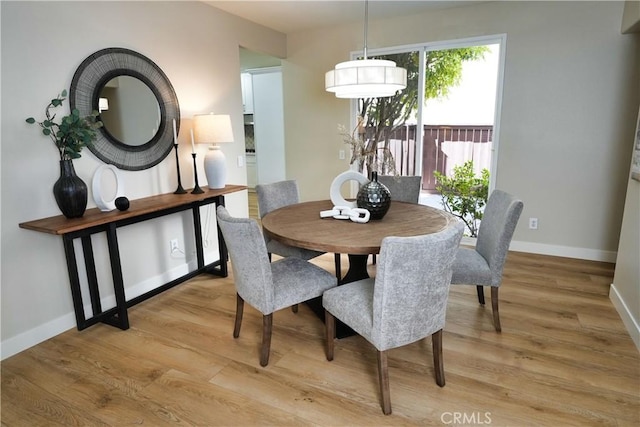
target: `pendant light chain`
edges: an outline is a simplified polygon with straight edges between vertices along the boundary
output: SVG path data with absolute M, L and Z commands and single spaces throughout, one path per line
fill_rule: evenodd
M 364 36 L 363 55 L 363 59 L 366 60 L 367 58 L 367 45 L 368 25 L 368 0 L 365 0 L 365 10 L 364 31 Z

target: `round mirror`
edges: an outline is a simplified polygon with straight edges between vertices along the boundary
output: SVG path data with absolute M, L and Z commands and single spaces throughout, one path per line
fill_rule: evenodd
M 78 68 L 72 79 L 69 98 L 71 109 L 77 108 L 83 117 L 97 110 L 105 126 L 100 128 L 96 141 L 88 147 L 97 157 L 106 163 L 125 170 L 142 170 L 154 166 L 163 160 L 173 149 L 173 120 L 179 130 L 180 114 L 178 101 L 171 83 L 161 69 L 151 60 L 137 52 L 122 48 L 108 48 L 96 52 L 85 59 Z
M 98 105 L 93 108 L 100 112 L 100 118 L 106 131 L 113 137 L 124 144 L 132 146 L 138 146 L 143 145 L 153 139 L 157 133 L 160 122 L 160 108 L 158 102 L 150 88 L 143 82 L 135 77 L 123 75 L 109 80 L 102 88 L 99 93 Z

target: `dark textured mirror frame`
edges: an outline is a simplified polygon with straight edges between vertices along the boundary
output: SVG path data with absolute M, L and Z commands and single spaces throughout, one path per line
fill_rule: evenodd
M 123 48 L 108 48 L 96 52 L 85 59 L 76 70 L 71 83 L 69 100 L 71 109 L 77 108 L 83 117 L 97 110 L 100 93 L 107 82 L 116 77 L 126 75 L 140 79 L 150 88 L 157 100 L 160 108 L 160 122 L 158 130 L 151 140 L 142 145 L 133 146 L 112 136 L 104 127 L 100 128 L 95 142 L 87 147 L 101 160 L 124 170 L 142 170 L 150 168 L 161 162 L 173 149 L 173 122 L 175 118 L 177 131 L 180 124 L 180 111 L 176 94 L 167 76 L 153 61 L 137 52 Z

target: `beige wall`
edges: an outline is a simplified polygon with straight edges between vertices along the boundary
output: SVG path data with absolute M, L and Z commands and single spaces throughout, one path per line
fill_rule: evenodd
M 52 194 L 52 186 L 59 174 L 58 156 L 52 142 L 23 120 L 30 116 L 41 117 L 48 102 L 63 89 L 68 89 L 75 69 L 89 54 L 107 47 L 125 47 L 139 52 L 153 60 L 167 74 L 179 98 L 182 120 L 180 142 L 186 143 L 180 151 L 183 186 L 193 187 L 192 162 L 188 140 L 191 116 L 212 111 L 231 114 L 236 142 L 222 147 L 229 161 L 229 183 L 246 184 L 246 168 L 237 166 L 236 157 L 244 154 L 243 125 L 239 62 L 239 44 L 280 58 L 286 54 L 285 36 L 196 2 L 1 2 L 2 105 L 2 193 L 2 269 L 1 273 L 2 357 L 75 326 L 61 238 L 18 228 L 20 222 L 60 214 Z M 194 247 L 191 215 L 184 213 L 118 229 L 127 297 L 158 285 L 194 267 Z M 162 162 L 146 171 L 121 171 L 127 196 L 131 199 L 172 191 L 177 187 L 174 152 Z M 101 287 L 102 297 L 113 299 L 108 280 L 110 276 L 104 238 L 98 236 L 94 241 L 99 277 L 108 281 Z M 90 185 L 94 171 L 102 163 L 88 150 L 84 150 L 81 158 L 73 162 L 78 175 Z M 237 215 L 247 215 L 246 192 L 227 196 L 227 205 Z M 215 226 L 211 226 L 205 238 L 210 242 L 206 255 L 208 262 L 217 259 Z M 168 240 L 177 237 L 187 257 L 175 258 L 169 257 Z M 203 224 L 212 224 L 215 211 L 211 208 L 203 208 Z M 200 162 L 199 171 L 200 185 L 207 182 Z M 197 147 L 201 160 L 207 148 Z M 95 207 L 90 195 L 89 207 Z
M 514 249 L 615 262 L 629 162 L 629 149 L 639 98 L 640 76 L 638 62 L 640 47 L 638 34 L 622 35 L 620 31 L 623 2 L 493 2 L 414 16 L 369 22 L 368 48 L 376 48 L 506 33 L 506 56 L 496 186 L 524 199 L 525 208 L 514 238 Z M 338 151 L 345 148 L 337 131 L 337 124 L 350 124 L 349 101 L 337 99 L 323 89 L 323 75 L 338 62 L 349 59 L 349 53 L 362 48 L 361 25 L 350 25 L 287 36 L 288 56 L 283 64 L 288 177 L 299 180 L 302 199 L 327 198 L 332 178 L 348 168 L 348 160 L 338 161 Z M 527 228 L 528 217 L 539 218 L 539 229 L 535 231 Z

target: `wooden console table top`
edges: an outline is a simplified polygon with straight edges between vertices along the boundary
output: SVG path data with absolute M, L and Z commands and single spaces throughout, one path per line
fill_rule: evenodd
M 57 235 L 62 235 L 77 231 L 83 230 L 93 227 L 169 209 L 175 207 L 182 206 L 227 194 L 248 189 L 243 185 L 228 185 L 223 189 L 213 189 L 203 188 L 204 193 L 194 195 L 189 192 L 182 194 L 167 193 L 134 200 L 130 200 L 130 206 L 128 210 L 124 211 L 115 210 L 107 212 L 103 212 L 96 208 L 87 209 L 82 217 L 70 219 L 61 215 L 20 223 L 20 228 Z

